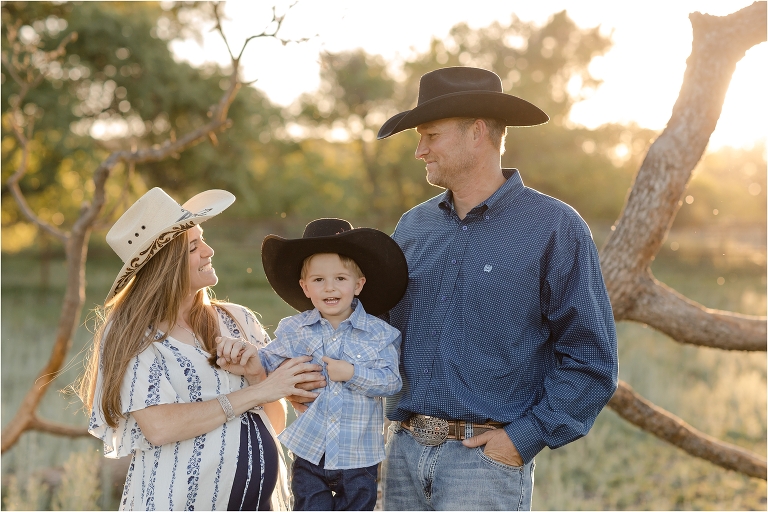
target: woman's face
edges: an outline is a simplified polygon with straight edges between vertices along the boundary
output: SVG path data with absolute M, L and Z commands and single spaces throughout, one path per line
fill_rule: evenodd
M 214 254 L 213 249 L 204 241 L 202 228 L 198 225 L 188 230 L 188 240 L 190 284 L 191 292 L 195 293 L 204 287 L 216 285 L 218 280 L 214 269 L 211 263 L 211 259 Z

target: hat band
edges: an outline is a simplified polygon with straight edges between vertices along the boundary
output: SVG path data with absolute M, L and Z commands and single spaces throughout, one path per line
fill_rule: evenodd
M 114 289 L 115 294 L 119 292 L 134 276 L 134 275 L 142 266 L 145 261 L 154 256 L 154 254 L 175 238 L 180 235 L 185 231 L 195 226 L 195 221 L 190 222 L 180 225 L 174 227 L 169 231 L 160 234 L 152 243 L 149 247 L 140 252 L 138 256 L 131 259 L 125 271 L 116 282 Z

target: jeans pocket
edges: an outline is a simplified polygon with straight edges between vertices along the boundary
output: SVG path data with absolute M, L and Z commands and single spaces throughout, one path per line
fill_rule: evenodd
M 366 475 L 375 481 L 378 481 L 378 473 L 379 473 L 378 469 L 378 465 L 379 464 L 368 467 L 361 468 Z
M 482 461 L 492 466 L 508 471 L 517 472 L 519 473 L 523 471 L 524 466 L 515 466 L 509 465 L 491 458 L 484 453 L 484 446 L 475 448 L 476 452 Z

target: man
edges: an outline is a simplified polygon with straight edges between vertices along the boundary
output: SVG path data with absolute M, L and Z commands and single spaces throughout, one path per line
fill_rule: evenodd
M 402 332 L 401 374 L 405 381 L 399 399 L 388 399 L 387 416 L 392 421 L 383 472 L 385 510 L 439 510 L 443 509 L 530 510 L 532 497 L 534 456 L 546 446 L 556 448 L 586 435 L 598 414 L 616 390 L 618 367 L 615 327 L 593 240 L 586 224 L 570 206 L 524 186 L 518 170 L 500 168 L 506 126 L 530 126 L 547 122 L 548 116 L 532 104 L 502 92 L 501 80 L 495 73 L 477 68 L 457 67 L 436 70 L 421 77 L 417 107 L 388 119 L 379 132 L 379 140 L 412 127 L 421 135 L 415 156 L 425 162 L 428 182 L 447 191 L 404 213 L 393 235 L 409 262 L 409 284 L 404 298 L 390 313 L 390 323 Z

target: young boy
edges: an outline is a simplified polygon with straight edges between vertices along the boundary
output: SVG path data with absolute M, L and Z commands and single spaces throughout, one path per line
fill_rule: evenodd
M 282 319 L 275 332 L 275 340 L 258 352 L 266 372 L 274 371 L 286 358 L 312 354 L 313 362 L 323 366 L 327 385 L 309 408 L 280 435 L 279 439 L 295 455 L 291 483 L 295 510 L 373 510 L 377 497 L 377 465 L 384 459 L 383 414 L 382 397 L 396 394 L 402 386 L 399 370 L 400 332 L 375 316 L 386 312 L 398 303 L 408 283 L 407 263 L 398 245 L 386 233 L 368 228 L 353 229 L 349 222 L 338 219 L 319 219 L 308 224 L 301 239 L 285 239 L 272 235 L 266 237 L 262 246 L 262 260 L 267 278 L 278 296 L 302 313 Z

